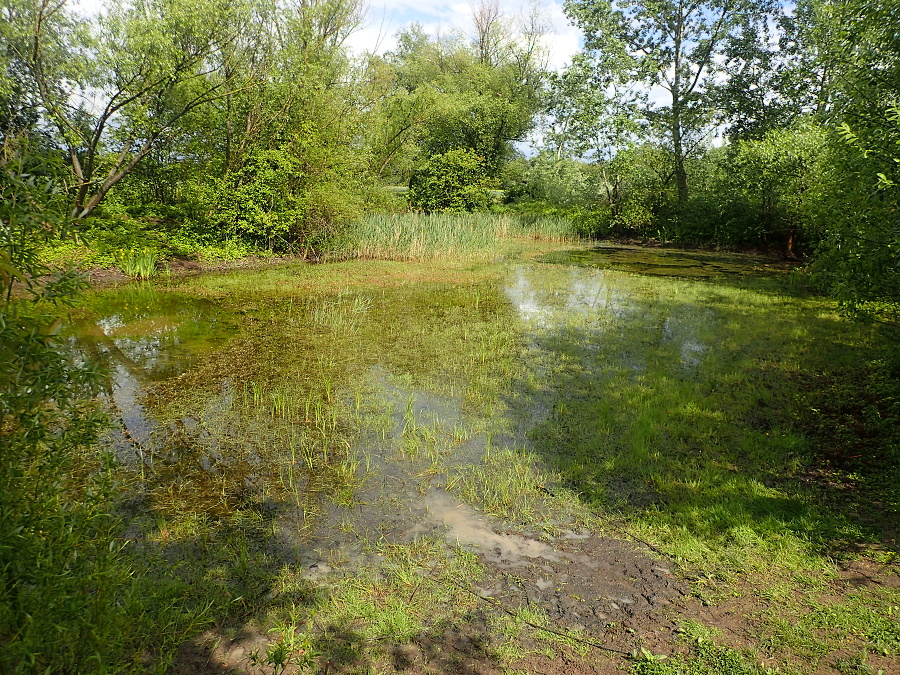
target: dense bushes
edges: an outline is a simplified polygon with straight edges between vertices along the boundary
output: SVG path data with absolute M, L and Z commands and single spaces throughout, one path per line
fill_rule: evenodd
M 434 155 L 427 159 L 413 175 L 407 197 L 410 207 L 428 212 L 437 211 L 457 212 L 481 210 L 486 208 L 490 202 L 490 181 L 487 174 L 487 168 L 483 159 L 470 150 L 458 149 Z
M 116 624 L 122 617 L 114 594 L 128 572 L 116 564 L 119 550 L 111 533 L 116 521 L 108 515 L 111 487 L 100 458 L 90 451 L 104 419 L 92 399 L 100 384 L 99 373 L 89 365 L 67 357 L 55 335 L 60 323 L 53 312 L 41 311 L 45 304 L 67 300 L 82 284 L 73 273 L 57 273 L 48 284 L 38 285 L 31 280 L 50 271 L 39 262 L 38 246 L 72 234 L 71 224 L 46 205 L 54 200 L 47 182 L 23 170 L 15 159 L 2 165 L 0 213 L 0 418 L 0 643 L 0 669 L 4 672 L 88 672 L 90 661 L 113 664 L 109 654 L 120 648 Z M 10 297 L 15 282 L 23 283 L 31 304 Z

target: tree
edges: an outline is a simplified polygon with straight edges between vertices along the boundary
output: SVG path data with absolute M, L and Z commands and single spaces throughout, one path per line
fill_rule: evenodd
M 503 164 L 512 154 L 512 142 L 523 139 L 532 126 L 541 104 L 544 70 L 540 39 L 545 27 L 535 14 L 515 24 L 502 16 L 496 4 L 488 2 L 474 10 L 475 35 L 470 37 L 458 34 L 434 38 L 426 35 L 420 26 L 414 25 L 399 35 L 397 48 L 383 58 L 371 58 L 368 78 L 377 84 L 370 116 L 373 129 L 373 169 L 381 175 L 394 174 L 395 179 L 408 175 L 418 154 L 427 157 L 463 149 L 471 151 L 483 159 L 491 176 L 498 175 Z
M 360 4 L 354 0 L 312 0 L 271 3 L 267 0 L 250 0 L 255 17 L 254 32 L 243 37 L 245 59 L 228 65 L 234 84 L 230 93 L 206 106 L 201 127 L 205 135 L 189 161 L 200 169 L 202 188 L 207 222 L 221 232 L 241 235 L 282 248 L 300 246 L 305 250 L 320 247 L 336 226 L 358 214 L 368 157 L 362 125 L 362 97 L 344 46 L 346 38 L 359 26 Z
M 490 198 L 490 185 L 484 161 L 469 149 L 455 149 L 445 153 L 432 155 L 412 177 L 408 197 L 408 201 L 411 207 L 421 209 L 427 212 L 438 211 L 452 212 L 473 211 L 486 208 Z
M 170 141 L 182 119 L 203 105 L 226 95 L 232 86 L 228 67 L 241 57 L 236 47 L 249 17 L 241 12 L 242 5 L 224 0 L 139 0 L 115 4 L 95 25 L 67 10 L 66 0 L 5 0 L 2 32 L 34 98 L 40 102 L 43 115 L 68 157 L 72 178 L 73 206 L 84 216 L 93 212 L 112 188 L 154 150 Z
M 828 116 L 836 129 L 829 149 L 832 187 L 821 194 L 813 217 L 823 236 L 817 268 L 818 275 L 849 312 L 900 318 L 900 157 L 900 37 L 896 29 L 900 16 L 900 7 L 892 0 L 849 0 L 839 3 L 822 3 L 821 12 L 837 29 L 828 45 L 834 69 L 833 108 Z
M 639 121 L 640 107 L 646 97 L 620 81 L 621 68 L 615 67 L 599 67 L 589 53 L 575 54 L 572 63 L 561 72 L 549 74 L 550 85 L 545 108 L 548 118 L 545 139 L 553 146 L 558 157 L 571 155 L 599 160 L 608 157 L 641 135 L 642 127 Z
M 717 76 L 722 73 L 720 61 L 726 47 L 740 41 L 748 42 L 750 34 L 758 33 L 774 4 L 773 0 L 620 0 L 566 0 L 567 15 L 585 32 L 585 49 L 598 70 L 616 72 L 622 81 L 640 83 L 651 92 L 651 102 L 643 109 L 646 120 L 662 130 L 672 153 L 674 178 L 679 202 L 684 203 L 688 197 L 688 180 L 684 159 L 699 144 L 713 119 L 712 101 L 708 93 Z M 666 92 L 667 104 L 652 103 L 653 87 Z
M 821 123 L 832 110 L 838 69 L 835 49 L 840 31 L 839 23 L 827 3 L 820 0 L 800 0 L 789 7 L 783 7 L 773 13 L 773 20 L 758 27 L 764 33 L 759 36 L 745 35 L 729 43 L 724 51 L 722 65 L 724 76 L 713 88 L 712 94 L 731 139 L 762 139 L 769 131 L 789 127 L 803 116 L 814 115 Z

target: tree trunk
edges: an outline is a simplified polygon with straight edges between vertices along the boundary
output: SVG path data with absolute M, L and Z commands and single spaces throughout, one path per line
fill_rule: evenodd
M 683 102 L 682 95 L 681 70 L 682 44 L 684 25 L 684 10 L 679 4 L 679 15 L 674 37 L 675 46 L 674 53 L 674 69 L 671 92 L 672 98 L 672 106 L 671 129 L 674 158 L 674 171 L 679 205 L 686 203 L 688 196 L 688 188 L 687 177 L 684 165 L 683 134 L 681 117 Z
M 679 206 L 685 204 L 688 198 L 688 182 L 684 162 L 684 154 L 679 111 L 673 106 L 672 131 L 673 141 L 674 163 L 674 175 L 676 183 Z

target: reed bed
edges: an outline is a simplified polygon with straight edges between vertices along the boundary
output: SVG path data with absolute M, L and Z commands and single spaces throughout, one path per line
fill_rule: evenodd
M 338 244 L 336 253 L 341 257 L 386 259 L 420 261 L 449 258 L 484 259 L 496 256 L 503 240 L 522 238 L 551 241 L 573 241 L 579 238 L 571 222 L 566 218 L 539 216 L 523 216 L 515 214 L 463 213 L 405 213 L 401 214 L 371 214 L 360 219 L 349 228 L 343 240 Z

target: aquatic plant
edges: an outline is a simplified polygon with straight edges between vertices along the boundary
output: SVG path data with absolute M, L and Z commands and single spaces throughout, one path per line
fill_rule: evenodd
M 337 243 L 335 254 L 361 258 L 376 258 L 421 261 L 438 258 L 491 259 L 500 254 L 499 246 L 504 240 L 519 238 L 550 241 L 573 241 L 579 238 L 574 226 L 567 218 L 542 216 L 521 216 L 512 214 L 468 213 L 407 213 L 403 214 L 373 214 L 360 219 L 348 229 L 342 240 Z
M 116 257 L 116 264 L 122 271 L 129 276 L 143 279 L 147 279 L 153 276 L 157 273 L 157 265 L 159 257 L 157 252 L 147 248 L 139 250 L 130 249 L 125 251 L 121 251 Z

